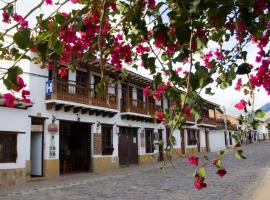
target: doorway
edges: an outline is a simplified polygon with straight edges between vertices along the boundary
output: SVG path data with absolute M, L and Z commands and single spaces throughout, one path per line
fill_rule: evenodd
M 137 132 L 137 128 L 124 127 L 120 127 L 119 132 L 120 130 L 119 137 L 119 143 L 118 147 L 119 155 L 119 164 L 121 165 L 125 165 L 138 164 L 138 143 Z
M 85 123 L 65 121 L 60 121 L 60 135 L 59 143 L 60 149 L 59 153 L 60 163 L 60 173 L 62 174 L 74 172 L 86 172 L 91 171 L 91 124 Z
M 43 176 L 43 150 L 44 130 L 44 120 L 46 119 L 40 118 L 32 118 L 31 121 L 31 134 L 30 143 L 31 141 L 30 150 L 31 170 L 31 176 L 34 177 L 39 177 Z

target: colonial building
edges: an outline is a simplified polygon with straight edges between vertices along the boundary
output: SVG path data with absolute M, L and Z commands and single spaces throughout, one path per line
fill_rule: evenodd
M 23 66 L 24 72 L 23 77 L 31 94 L 31 104 L 25 104 L 18 98 L 14 108 L 4 107 L 2 98 L 0 98 L 0 185 L 14 184 L 26 181 L 33 177 L 44 177 L 49 178 L 72 172 L 87 172 L 109 170 L 122 166 L 157 162 L 163 160 L 163 149 L 167 144 L 170 130 L 160 122 L 155 123 L 151 114 L 168 108 L 167 100 L 156 101 L 152 98 L 143 96 L 143 89 L 147 84 L 151 84 L 151 80 L 130 71 L 126 80 L 119 82 L 117 74 L 111 69 L 105 72 L 113 81 L 104 88 L 105 92 L 101 94 L 96 92 L 100 79 L 100 75 L 95 64 L 84 66 L 74 71 L 70 70 L 65 78 L 58 77 L 57 69 L 52 70 L 42 69 L 36 64 L 24 62 Z M 202 108 L 202 116 L 197 119 L 190 116 L 182 130 L 173 130 L 172 134 L 176 139 L 174 143 L 174 156 L 210 151 L 211 147 L 211 131 L 217 128 L 216 117 L 217 104 L 206 101 Z M 159 140 L 163 140 L 165 145 L 154 145 Z M 6 92 L 1 82 L 0 90 L 2 94 Z M 2 67 L 1 71 L 7 70 Z

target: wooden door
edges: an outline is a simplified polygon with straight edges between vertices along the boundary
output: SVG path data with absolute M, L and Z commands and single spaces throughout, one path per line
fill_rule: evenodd
M 207 130 L 205 130 L 205 136 L 206 148 L 206 152 L 207 152 L 211 151 L 209 149 L 209 131 Z
M 76 87 L 76 94 L 79 95 L 84 96 L 88 96 L 88 95 L 87 91 L 88 92 L 85 87 L 89 84 L 89 77 L 88 73 L 83 71 L 77 70 L 76 73 L 76 85 L 79 86 L 83 86 L 81 87 Z
M 197 149 L 199 153 L 200 151 L 200 131 L 197 130 L 196 132 L 197 144 Z
M 119 164 L 122 165 L 138 164 L 138 147 L 137 130 L 136 128 L 120 127 L 119 143 L 118 147 L 119 155 Z
M 185 154 L 185 138 L 184 129 L 181 129 L 181 153 L 184 154 Z
M 164 161 L 163 146 L 165 146 L 160 143 L 159 146 L 159 161 Z M 159 141 L 162 141 L 163 140 L 162 133 L 162 129 L 158 130 L 159 137 Z

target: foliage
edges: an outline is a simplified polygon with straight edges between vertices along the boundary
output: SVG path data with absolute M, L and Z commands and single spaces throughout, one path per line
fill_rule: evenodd
M 145 94 L 159 100 L 164 96 L 172 102 L 174 102 L 174 106 L 162 113 L 157 114 L 158 120 L 162 121 L 173 129 L 180 128 L 184 125 L 186 116 L 191 114 L 196 115 L 200 114 L 199 106 L 202 101 L 200 95 L 202 91 L 213 96 L 211 89 L 215 84 L 217 88 L 223 89 L 232 86 L 235 79 L 239 78 L 235 89 L 250 95 L 250 99 L 240 101 L 235 107 L 254 114 L 254 90 L 262 86 L 270 95 L 270 84 L 269 53 L 266 49 L 269 42 L 270 27 L 269 0 L 254 0 L 250 1 L 238 0 L 162 0 L 157 2 L 153 0 L 99 0 L 77 0 L 54 2 L 50 0 L 43 0 L 23 17 L 15 9 L 17 0 L 14 0 L 2 7 L 2 17 L 8 28 L 3 27 L 1 35 L 0 59 L 11 59 L 15 62 L 2 77 L 4 85 L 13 92 L 20 92 L 22 88 L 18 91 L 18 77 L 22 72 L 18 65 L 19 60 L 27 58 L 34 62 L 39 63 L 42 68 L 61 68 L 59 72 L 61 76 L 66 74 L 66 68 L 75 69 L 82 64 L 89 64 L 93 62 L 98 62 L 102 79 L 96 91 L 103 92 L 104 86 L 111 80 L 103 73 L 108 66 L 114 66 L 114 71 L 119 75 L 119 79 L 126 77 L 126 66 L 143 67 L 148 70 L 154 77 L 153 85 L 146 88 Z M 47 17 L 42 14 L 36 17 L 36 26 L 28 27 L 28 17 L 45 4 L 50 7 L 54 3 L 58 8 Z M 248 52 L 244 50 L 245 46 L 251 42 L 256 43 L 258 48 L 255 67 L 247 62 Z M 199 168 L 196 185 L 198 189 L 205 188 L 203 168 Z M 61 8 L 70 3 L 81 4 L 80 9 L 74 9 L 67 13 L 60 12 Z M 247 115 L 242 120 L 256 126 L 253 114 Z M 237 40 L 236 45 L 228 49 L 223 48 L 224 44 L 232 40 Z M 6 43 L 6 36 L 13 30 L 15 31 L 11 44 Z M 241 151 L 237 149 L 236 157 L 243 158 Z M 263 117 L 262 111 L 256 111 L 256 117 Z M 239 133 L 239 141 L 245 131 L 244 127 Z M 218 45 L 218 49 L 210 46 L 213 42 Z M 170 147 L 165 150 L 170 155 L 169 151 L 173 146 L 173 140 Z M 30 58 L 27 53 L 34 52 L 34 56 Z M 219 171 L 219 175 L 226 175 L 225 171 Z M 218 156 L 222 156 L 227 152 L 223 151 Z M 12 98 L 9 98 L 8 104 L 12 103 Z M 246 84 L 242 78 L 246 77 Z M 219 161 L 217 167 L 221 168 Z M 247 111 L 249 106 L 252 111 Z

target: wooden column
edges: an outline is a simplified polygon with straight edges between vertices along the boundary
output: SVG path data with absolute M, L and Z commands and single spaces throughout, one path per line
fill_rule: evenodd
M 129 92 L 129 80 L 126 85 L 126 111 L 129 112 L 130 112 L 130 105 Z
M 118 95 L 119 97 L 118 93 L 119 81 L 116 81 L 115 86 L 115 92 L 116 104 L 116 108 L 119 109 L 118 104 L 119 106 L 119 100 Z

